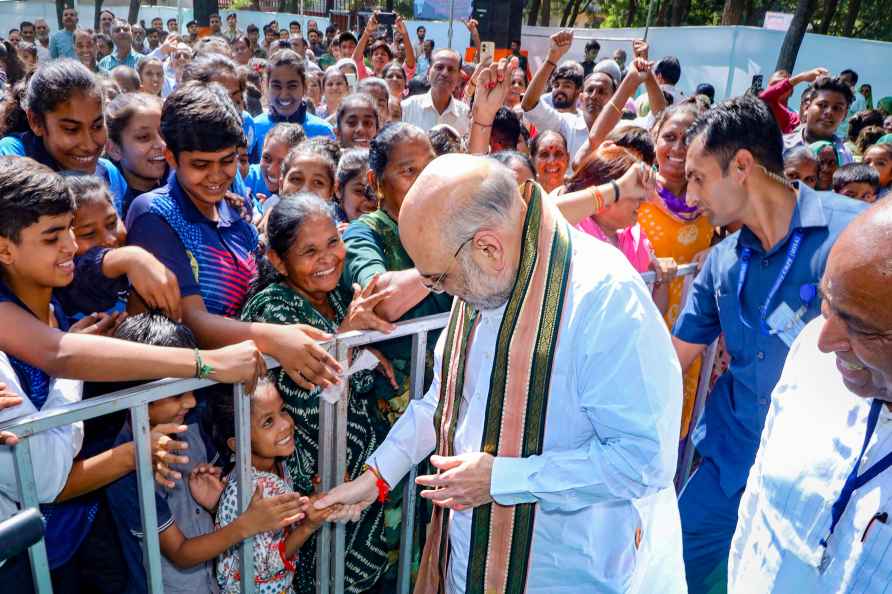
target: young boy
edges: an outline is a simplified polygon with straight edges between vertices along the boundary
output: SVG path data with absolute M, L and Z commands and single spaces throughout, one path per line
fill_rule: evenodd
M 155 497 L 162 562 L 163 590 L 168 594 L 190 594 L 218 592 L 213 566 L 216 557 L 250 536 L 289 525 L 298 519 L 308 501 L 293 493 L 271 498 L 253 500 L 248 509 L 231 525 L 215 531 L 213 515 L 224 486 L 220 468 L 212 466 L 219 458 L 211 441 L 189 414 L 196 405 L 195 395 L 191 392 L 149 403 L 149 420 L 156 433 L 173 434 L 181 442 L 180 452 L 189 456 L 171 456 L 175 471 L 161 478 L 167 488 L 156 487 Z M 146 573 L 143 564 L 143 538 L 136 473 L 130 473 L 108 486 L 106 493 L 114 518 L 130 577 L 126 593 L 147 592 Z M 196 343 L 191 331 L 160 314 L 140 314 L 124 321 L 115 333 L 117 338 L 155 346 L 195 348 Z M 132 430 L 128 422 L 115 441 L 119 444 L 132 442 Z M 124 389 L 129 384 L 118 384 L 109 389 L 114 390 Z
M 165 157 L 172 171 L 165 186 L 136 198 L 127 213 L 128 244 L 141 246 L 157 257 L 177 278 L 183 298 L 183 320 L 202 344 L 224 345 L 243 340 L 254 340 L 260 350 L 276 358 L 296 382 L 306 389 L 337 383 L 338 364 L 314 341 L 327 338 L 326 334 L 307 330 L 297 325 L 250 324 L 231 319 L 242 307 L 251 280 L 256 272 L 255 254 L 258 248 L 258 233 L 225 201 L 227 190 L 238 172 L 237 147 L 244 142 L 240 112 L 220 85 L 191 82 L 177 88 L 165 101 L 161 119 L 161 132 L 166 144 Z
M 865 202 L 872 203 L 876 200 L 876 196 L 880 186 L 879 174 L 872 166 L 861 163 L 853 163 L 842 166 L 834 172 L 832 182 L 833 191 L 839 194 Z
M 808 90 L 808 99 L 804 106 L 804 111 L 801 125 L 791 133 L 784 135 L 784 156 L 797 147 L 823 140 L 831 142 L 840 158 L 840 164 L 846 164 L 853 161 L 853 156 L 836 132 L 846 117 L 850 106 L 854 100 L 852 88 L 838 78 L 820 77 Z

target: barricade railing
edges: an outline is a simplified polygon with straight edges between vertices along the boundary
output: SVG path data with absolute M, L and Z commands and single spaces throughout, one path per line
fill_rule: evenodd
M 39 503 L 31 450 L 30 437 L 41 432 L 125 410 L 129 411 L 136 452 L 136 468 L 141 518 L 143 527 L 157 526 L 149 425 L 148 404 L 214 384 L 211 380 L 188 379 L 165 379 L 0 423 L 0 431 L 8 431 L 18 436 L 19 444 L 11 446 L 15 467 L 19 500 L 22 509 L 38 508 Z M 448 320 L 448 312 L 399 323 L 393 333 L 367 332 L 350 332 L 339 334 L 323 344 L 345 369 L 349 366 L 352 350 L 376 343 L 412 335 L 410 387 L 412 399 L 423 398 L 426 355 L 429 332 L 443 328 Z M 326 491 L 341 483 L 346 472 L 347 406 L 350 396 L 350 381 L 342 381 L 338 400 L 332 404 L 320 398 L 318 469 L 322 490 Z M 342 594 L 344 590 L 345 558 L 345 525 L 325 523 L 317 536 L 317 594 Z M 238 482 L 238 503 L 240 514 L 246 510 L 251 500 L 250 400 L 244 396 L 244 385 L 234 385 L 236 456 L 234 473 Z M 416 471 L 413 467 L 405 483 L 403 496 L 398 584 L 398 594 L 410 593 L 412 551 L 416 496 L 415 477 Z M 149 593 L 163 594 L 158 530 L 144 529 L 143 545 Z M 38 594 L 51 594 L 52 588 L 45 542 L 42 538 L 28 549 L 34 584 Z M 249 594 L 255 591 L 252 538 L 240 544 L 242 593 Z M 678 276 L 696 274 L 696 264 L 679 266 Z M 646 272 L 641 277 L 650 287 L 655 280 L 655 272 Z M 270 369 L 278 367 L 278 362 L 267 356 L 267 364 Z

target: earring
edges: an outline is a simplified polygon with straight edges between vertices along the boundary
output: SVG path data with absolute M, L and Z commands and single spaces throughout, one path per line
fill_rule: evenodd
M 377 194 L 376 192 L 377 204 L 377 209 L 380 210 L 383 199 L 383 195 L 379 192 Z

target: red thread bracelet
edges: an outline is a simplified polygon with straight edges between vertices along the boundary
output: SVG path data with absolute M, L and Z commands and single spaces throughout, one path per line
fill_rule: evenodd
M 378 492 L 377 501 L 381 503 L 386 502 L 389 498 L 390 487 L 375 468 L 366 464 L 363 469 L 366 470 L 371 471 L 376 478 L 376 487 Z

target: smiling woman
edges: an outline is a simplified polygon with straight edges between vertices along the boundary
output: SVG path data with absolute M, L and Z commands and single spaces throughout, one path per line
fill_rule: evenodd
M 339 285 L 346 251 L 335 224 L 333 207 L 313 194 L 301 193 L 283 200 L 272 210 L 267 227 L 269 250 L 242 316 L 245 321 L 279 324 L 306 324 L 330 333 L 352 330 L 390 330 L 394 326 L 374 314 L 375 305 L 389 295 L 387 291 L 376 293 L 377 283 L 373 282 L 364 290 L 352 293 Z M 319 391 L 309 392 L 299 387 L 283 371 L 276 371 L 276 384 L 294 421 L 295 454 L 287 459 L 286 466 L 296 489 L 304 494 L 315 490 L 314 479 L 318 474 Z M 366 459 L 383 440 L 389 427 L 380 420 L 373 395 L 374 375 L 371 371 L 351 375 L 351 396 L 348 400 L 347 472 L 352 479 L 360 475 Z M 383 529 L 383 505 L 375 504 L 360 523 L 348 526 L 346 560 L 346 585 L 350 591 L 365 591 L 373 586 L 387 566 Z M 311 539 L 302 549 L 295 585 L 296 592 L 303 593 L 314 592 L 316 539 Z M 381 381 L 392 381 L 392 368 L 380 353 L 375 353 L 382 362 Z
M 31 78 L 24 94 L 8 94 L 0 108 L 0 135 L 5 136 L 0 142 L 0 155 L 28 156 L 56 171 L 70 170 L 99 175 L 107 181 L 119 211 L 127 188 L 125 180 L 112 162 L 100 157 L 105 147 L 107 132 L 103 111 L 104 102 L 101 88 L 95 76 L 82 64 L 74 60 L 62 59 L 43 64 Z

